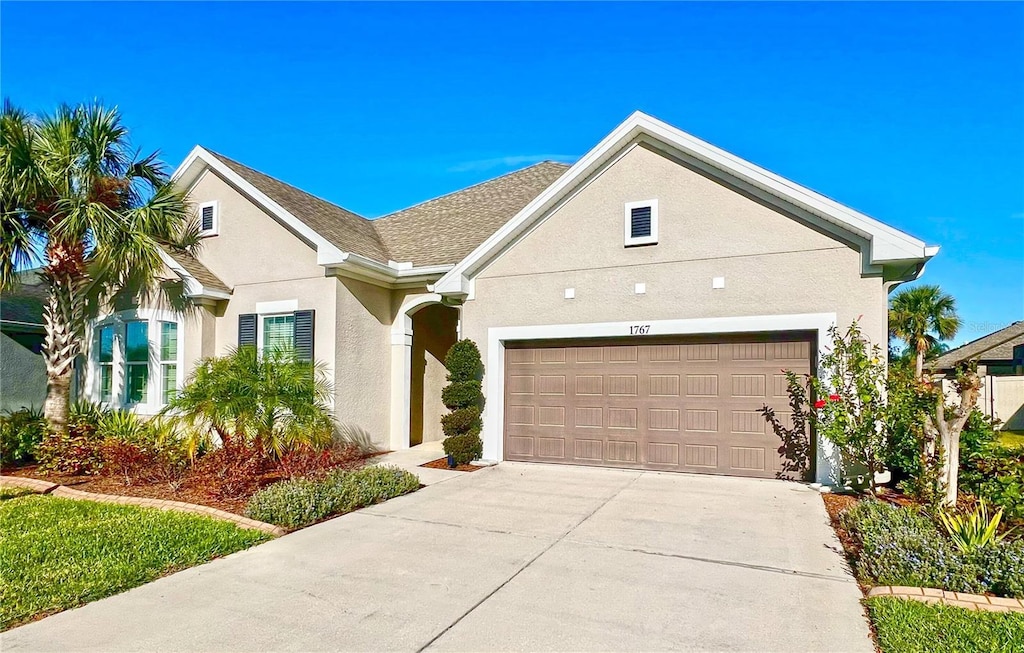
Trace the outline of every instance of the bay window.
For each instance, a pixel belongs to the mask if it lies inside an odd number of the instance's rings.
[[[90,360],[90,386],[93,399],[113,408],[130,408],[144,414],[155,413],[168,403],[177,391],[180,380],[179,373],[182,363],[182,333],[177,316],[164,311],[140,309],[120,312],[106,317],[94,324],[95,344]]]

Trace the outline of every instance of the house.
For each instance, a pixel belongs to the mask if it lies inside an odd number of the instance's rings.
[[[26,270],[18,274],[19,278],[13,289],[0,294],[0,411],[15,411],[25,407],[41,409],[46,396],[47,381],[45,364],[41,354],[44,336],[43,319],[43,307],[46,297],[46,287],[41,283],[37,270]]]
[[[872,341],[886,344],[887,294],[896,285],[916,278],[938,249],[639,112],[628,118],[571,167],[547,161],[371,221],[202,147],[195,147],[173,176],[193,201],[206,236],[199,258],[167,257],[168,274],[181,282],[198,309],[183,317],[145,306],[112,314],[96,322],[88,376],[94,398],[144,412],[157,411],[201,357],[222,354],[236,345],[287,345],[326,364],[334,382],[334,409],[338,419],[394,450],[441,437],[443,357],[456,338],[471,338],[479,345],[485,361],[484,458],[772,477],[781,472],[779,443],[758,411],[765,403],[786,410],[784,369],[813,372],[831,324],[847,325],[857,318]],[[820,481],[829,481],[835,469],[832,451],[820,443],[813,472]]]
[[[1017,321],[1004,328],[967,343],[940,356],[925,365],[932,371],[953,374],[958,366],[970,362],[976,363],[979,374],[982,378],[983,384],[978,400],[978,407],[987,415],[1000,421],[999,429],[1024,432],[1024,321]]]

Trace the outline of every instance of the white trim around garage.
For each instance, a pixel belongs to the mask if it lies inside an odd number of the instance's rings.
[[[813,313],[808,314],[772,315],[642,321],[502,327],[490,327],[487,333],[487,372],[484,382],[487,402],[483,418],[483,459],[493,461],[503,461],[504,411],[505,343],[514,341],[553,340],[571,341],[586,338],[624,338],[650,336],[752,333],[791,331],[815,331],[818,336],[818,360],[822,358],[828,341],[828,329],[837,323],[836,313]],[[816,449],[815,481],[832,486],[838,478],[838,459],[833,446],[819,438]]]

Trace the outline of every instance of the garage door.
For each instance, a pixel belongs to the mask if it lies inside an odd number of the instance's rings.
[[[736,337],[707,337],[667,340],[640,340],[595,342],[506,344],[504,457],[510,460],[710,473],[775,478],[785,468],[779,440],[758,411],[767,403],[785,420],[789,416],[784,368],[805,375],[811,370],[812,335],[806,334],[767,334]]]

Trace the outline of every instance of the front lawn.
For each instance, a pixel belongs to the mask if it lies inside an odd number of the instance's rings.
[[[127,590],[171,572],[199,564],[270,539],[269,535],[205,517],[155,509],[105,504],[29,494],[19,490],[0,488],[0,630]]]
[[[893,598],[874,598],[867,601],[870,614],[876,630],[879,647],[883,653],[931,653],[939,650],[945,653],[974,653],[982,651],[995,653],[1024,651],[1024,613],[982,612],[944,605],[931,605],[916,601]]]
[[[1024,432],[1020,431],[999,431],[998,442],[1001,446],[1010,449],[1019,449],[1024,448]]]

